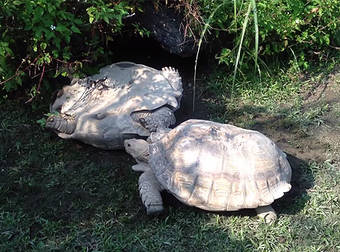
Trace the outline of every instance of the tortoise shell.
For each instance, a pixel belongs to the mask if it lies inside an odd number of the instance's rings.
[[[284,193],[290,190],[291,168],[284,153],[278,148],[274,142],[259,132],[245,129],[230,125],[201,120],[188,120],[166,134],[161,139],[149,145],[150,157],[149,163],[156,177],[162,186],[182,202],[186,204],[213,211],[227,211],[245,208],[254,208],[271,204],[274,200],[282,197]]]
[[[52,113],[59,112],[57,116],[53,115],[49,118],[47,126],[56,132],[60,137],[68,139],[76,139],[99,148],[108,149],[119,149],[123,148],[123,141],[126,139],[139,136],[146,137],[150,135],[150,130],[132,117],[136,113],[141,113],[154,111],[163,107],[169,108],[170,114],[179,108],[182,91],[182,83],[178,71],[172,68],[165,68],[159,70],[143,65],[130,62],[119,62],[114,64],[101,68],[99,74],[87,77],[83,79],[75,80],[69,85],[65,86],[59,91],[55,100],[50,109]]]

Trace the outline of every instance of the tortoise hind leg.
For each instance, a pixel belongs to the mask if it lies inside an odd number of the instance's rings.
[[[139,190],[142,201],[146,209],[148,215],[153,215],[158,214],[164,210],[163,205],[163,203],[160,192],[161,190],[161,186],[150,169],[146,171],[140,176],[139,181]]]
[[[264,220],[265,222],[269,224],[273,222],[277,219],[277,216],[275,210],[270,206],[272,205],[267,205],[269,206],[262,206],[255,209],[257,213],[257,216]]]

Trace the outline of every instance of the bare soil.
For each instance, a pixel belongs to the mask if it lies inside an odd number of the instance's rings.
[[[302,132],[298,130],[292,130],[284,128],[281,123],[284,118],[277,119],[274,123],[275,127],[262,127],[261,130],[266,134],[276,141],[281,148],[290,154],[302,160],[307,161],[325,162],[326,161],[339,165],[340,163],[340,67],[330,74],[324,79],[314,85],[310,90],[303,94],[304,100],[303,109],[311,109],[326,106],[328,110],[319,118],[319,122],[317,125],[309,126],[307,132]],[[257,118],[260,120],[269,120],[264,115],[264,118]]]

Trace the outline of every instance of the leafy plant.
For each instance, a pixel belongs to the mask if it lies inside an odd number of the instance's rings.
[[[44,117],[36,121],[42,128],[45,128],[47,120],[47,118],[53,115],[58,115],[58,112],[53,112],[55,113],[48,113],[44,114]]]
[[[157,4],[160,0],[147,2],[134,0],[113,1],[109,0],[90,0],[84,1],[62,0],[51,1],[45,0],[30,1],[24,0],[0,0],[0,86],[3,98],[10,92],[23,88],[25,92],[31,96],[30,102],[41,91],[41,87],[50,84],[43,83],[44,77],[55,77],[61,74],[66,76],[83,67],[84,63],[89,64],[95,62],[103,61],[111,56],[108,46],[109,42],[114,40],[114,35],[120,32],[124,23],[124,18],[136,10],[141,11],[144,4]],[[225,65],[227,70],[234,71],[234,79],[245,72],[253,69],[261,74],[259,66],[275,56],[284,54],[289,57],[293,57],[301,69],[309,68],[310,60],[328,59],[328,53],[337,50],[339,44],[340,8],[340,0],[312,0],[308,1],[300,0],[263,0],[259,1],[251,0],[235,0],[231,1],[221,0],[178,0],[176,1],[162,1],[172,8],[177,8],[185,12],[186,35],[196,38],[199,49],[205,40],[221,39],[223,35],[228,37],[228,44],[224,40],[220,51],[217,56],[219,62]],[[150,34],[139,24],[133,24],[136,33],[142,36]],[[198,49],[195,70],[197,69]]]
[[[259,38],[259,54],[265,56],[267,55],[272,56],[287,51],[288,55],[292,49],[297,56],[300,66],[305,68],[308,67],[307,60],[307,53],[309,56],[318,55],[322,56],[328,50],[332,50],[331,43],[331,37],[334,36],[340,24],[340,1],[322,0],[313,0],[306,2],[301,0],[275,1],[269,1],[266,0],[257,2],[257,15],[258,31],[251,29],[247,30],[245,41],[245,45],[250,52],[254,43],[251,41],[254,33],[258,32]]]
[[[302,68],[309,68],[308,60],[312,58],[316,59],[324,57],[328,52],[333,50],[336,46],[340,23],[340,0],[313,0],[309,1],[299,0],[289,0],[285,1],[281,0],[274,1],[268,0],[259,1],[249,0],[237,0],[229,1],[219,0],[215,1],[201,0],[185,0],[186,3],[193,3],[199,8],[194,12],[188,7],[188,4],[181,4],[187,9],[187,13],[191,15],[193,20],[197,20],[202,28],[195,31],[210,40],[212,35],[218,39],[222,33],[228,34],[228,38],[232,40],[231,46],[223,48],[217,57],[220,63],[226,64],[230,69],[234,69],[234,77],[237,71],[249,70],[255,66],[255,70],[260,74],[260,70],[258,66],[258,57],[266,58],[284,53],[291,56],[291,51],[294,51],[299,64]],[[211,34],[209,38],[205,34]]]
[[[124,16],[128,14],[127,9],[126,11],[127,3],[125,2],[121,2],[117,4],[113,3],[110,3],[106,4],[105,2],[101,1],[97,1],[94,6],[92,6],[86,9],[87,12],[89,17],[89,21],[91,24],[95,22],[97,22],[103,20],[106,22],[104,23],[110,24],[110,20],[116,20],[116,27],[120,27],[121,28],[123,26],[122,19]]]
[[[70,0],[58,0],[54,1],[42,0],[34,1],[18,0],[12,1],[0,0],[0,85],[3,91],[10,92],[19,88],[24,81],[33,80],[33,84],[28,84],[29,90],[34,91],[34,95],[39,94],[42,83],[45,76],[55,77],[60,74],[65,75],[80,68],[84,62],[91,62],[104,54],[103,46],[107,45],[108,37],[112,34],[119,32],[123,25],[122,19],[137,3],[128,0],[117,3],[107,0],[74,1]]]

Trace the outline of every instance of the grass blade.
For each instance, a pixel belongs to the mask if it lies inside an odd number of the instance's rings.
[[[197,70],[197,66],[199,54],[203,39],[207,30],[210,25],[211,21],[213,18],[217,10],[224,5],[226,1],[224,1],[224,2],[218,5],[213,11],[210,15],[206,23],[205,24],[200,36],[200,39],[198,43],[198,48],[196,53],[194,71],[193,90],[193,98],[192,105],[193,113],[195,110],[195,105],[196,87]]]
[[[240,41],[237,55],[235,65],[233,79],[233,85],[235,82],[236,76],[239,62],[241,53],[242,46],[246,29],[248,23],[249,17],[250,12],[252,8],[252,3],[250,2],[248,6],[248,10],[247,10],[243,24],[242,30],[241,37]]]
[[[255,60],[255,71],[258,70],[260,76],[261,76],[261,72],[258,63],[258,57],[259,39],[259,31],[258,24],[257,11],[256,4],[255,0],[251,0],[253,12],[254,17],[254,21],[255,37],[255,56],[254,54]]]
[[[236,0],[233,0],[234,14],[234,18],[235,28],[235,32],[237,29],[237,21],[236,23],[237,17],[237,7]]]

